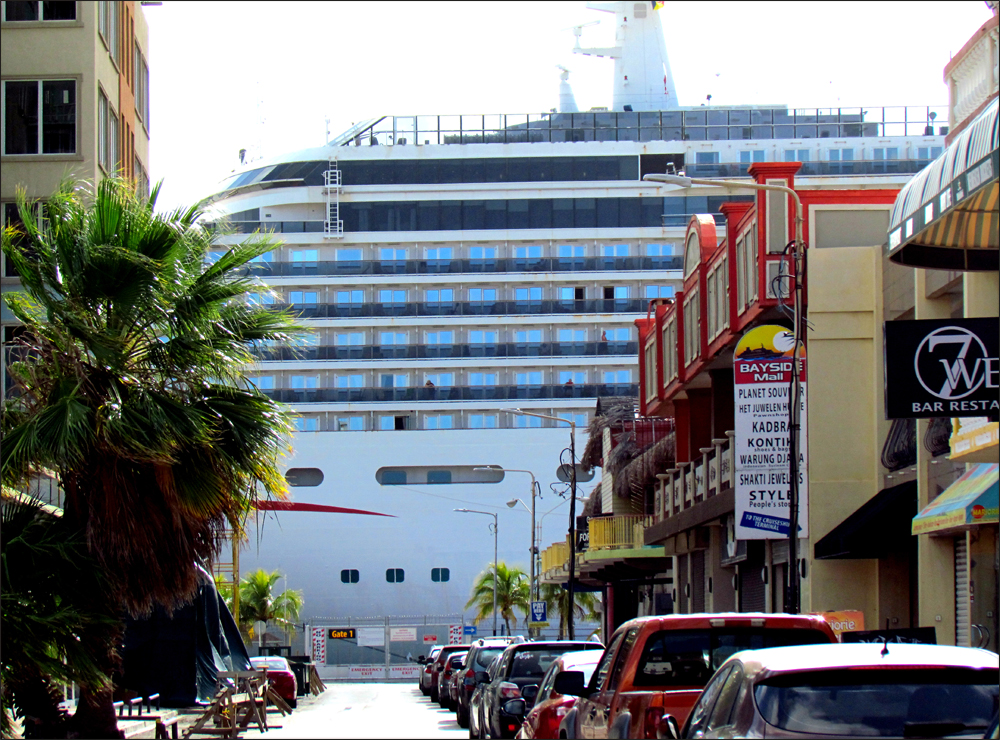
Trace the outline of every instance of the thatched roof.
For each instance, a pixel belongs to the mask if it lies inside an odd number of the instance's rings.
[[[614,473],[614,494],[620,498],[641,497],[646,489],[656,483],[656,475],[672,467],[676,458],[674,437],[670,436],[660,440],[630,460]],[[624,446],[619,442],[618,449]]]
[[[635,418],[637,403],[637,399],[633,397],[600,397],[597,401],[595,414],[588,425],[588,440],[581,458],[581,462],[588,467],[596,467],[602,465],[603,451],[603,430],[608,427],[612,427],[626,420]]]

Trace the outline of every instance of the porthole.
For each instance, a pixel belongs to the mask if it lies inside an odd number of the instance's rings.
[[[386,581],[390,583],[402,583],[404,580],[404,570],[400,568],[391,568],[386,570]]]
[[[446,582],[450,580],[450,568],[433,568],[431,574],[431,578],[433,582]]]
[[[321,485],[324,479],[324,474],[320,469],[314,468],[291,468],[286,471],[285,476],[288,485],[292,487],[315,487]]]
[[[346,584],[353,584],[359,582],[359,571],[356,569],[343,569],[341,572],[341,581]]]

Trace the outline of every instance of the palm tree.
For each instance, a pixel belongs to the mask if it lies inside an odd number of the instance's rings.
[[[66,183],[44,204],[44,221],[36,217],[37,208],[18,192],[19,229],[4,228],[1,249],[19,274],[24,291],[5,291],[3,297],[23,329],[13,348],[20,360],[10,365],[16,395],[3,405],[0,475],[4,484],[16,486],[44,468],[54,472],[65,494],[65,519],[69,528],[82,531],[86,548],[108,586],[93,597],[115,628],[81,628],[78,638],[107,676],[118,665],[124,613],[141,617],[158,604],[170,611],[191,600],[197,588],[195,559],[209,560],[220,530],[230,528],[241,537],[247,515],[260,497],[284,496],[285,486],[276,458],[288,449],[289,415],[248,381],[244,373],[261,342],[286,341],[301,331],[289,314],[249,303],[244,294],[260,285],[249,273],[249,263],[276,245],[257,235],[210,261],[211,230],[198,223],[203,212],[197,207],[155,215],[156,186],[150,199],[141,198],[122,180],[105,179],[94,190]],[[74,728],[82,736],[105,737],[117,735],[110,685],[84,682]]]
[[[566,639],[566,622],[568,614],[568,591],[559,584],[542,584],[540,588],[540,599],[545,601],[550,614],[559,614],[559,640]],[[598,600],[594,593],[588,592],[574,592],[574,618],[578,620],[584,620],[600,622],[601,617],[597,610]]]
[[[470,598],[464,608],[476,608],[474,620],[477,624],[492,617],[494,605],[494,583],[496,583],[496,606],[498,614],[503,618],[506,626],[507,634],[511,634],[511,621],[518,621],[513,609],[518,609],[524,612],[526,621],[530,605],[529,579],[526,573],[519,567],[509,567],[501,560],[496,566],[497,578],[495,578],[492,565],[477,576]]]
[[[283,575],[276,570],[268,574],[263,568],[244,576],[239,587],[240,609],[240,627],[248,636],[252,637],[252,625],[256,622],[264,622],[264,627],[259,636],[259,645],[262,645],[268,622],[274,622],[286,631],[298,621],[303,602],[302,591],[286,590],[278,594],[274,594],[274,586]]]

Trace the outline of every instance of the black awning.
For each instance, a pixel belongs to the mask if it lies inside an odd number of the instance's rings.
[[[910,481],[880,491],[814,545],[814,555],[815,559],[863,559],[880,558],[906,544],[911,537],[910,524],[917,511],[917,481]]]

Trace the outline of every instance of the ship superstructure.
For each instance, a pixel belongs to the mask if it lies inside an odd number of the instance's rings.
[[[305,590],[305,618],[462,612],[474,576],[492,561],[493,543],[485,522],[453,509],[471,506],[500,512],[499,557],[528,571],[529,524],[524,510],[506,508],[506,500],[527,495],[528,482],[510,473],[501,483],[480,467],[532,469],[543,487],[538,507],[547,540],[566,530],[566,505],[549,488],[569,436],[569,424],[512,413],[519,408],[574,422],[579,450],[598,396],[636,396],[637,338],[633,320],[645,316],[650,299],[671,297],[682,283],[682,240],[690,214],[718,213],[721,203],[752,196],[704,190],[663,192],[640,180],[648,172],[682,171],[697,177],[742,177],[754,161],[802,161],[796,182],[799,188],[901,186],[940,152],[944,136],[929,108],[792,110],[784,106],[678,107],[655,3],[616,3],[616,47],[589,51],[615,58],[619,72],[612,109],[581,112],[566,108],[536,115],[389,115],[363,122],[322,146],[247,164],[224,180],[212,202],[238,232],[218,239],[220,249],[257,230],[271,232],[283,243],[258,264],[266,288],[251,300],[293,306],[315,332],[298,347],[268,347],[252,373],[257,384],[300,414],[290,467],[293,500],[376,511],[393,518],[287,512],[262,522],[260,545],[244,555],[243,568],[280,568],[289,574],[289,587]],[[637,69],[642,50],[655,52],[649,68]]]

